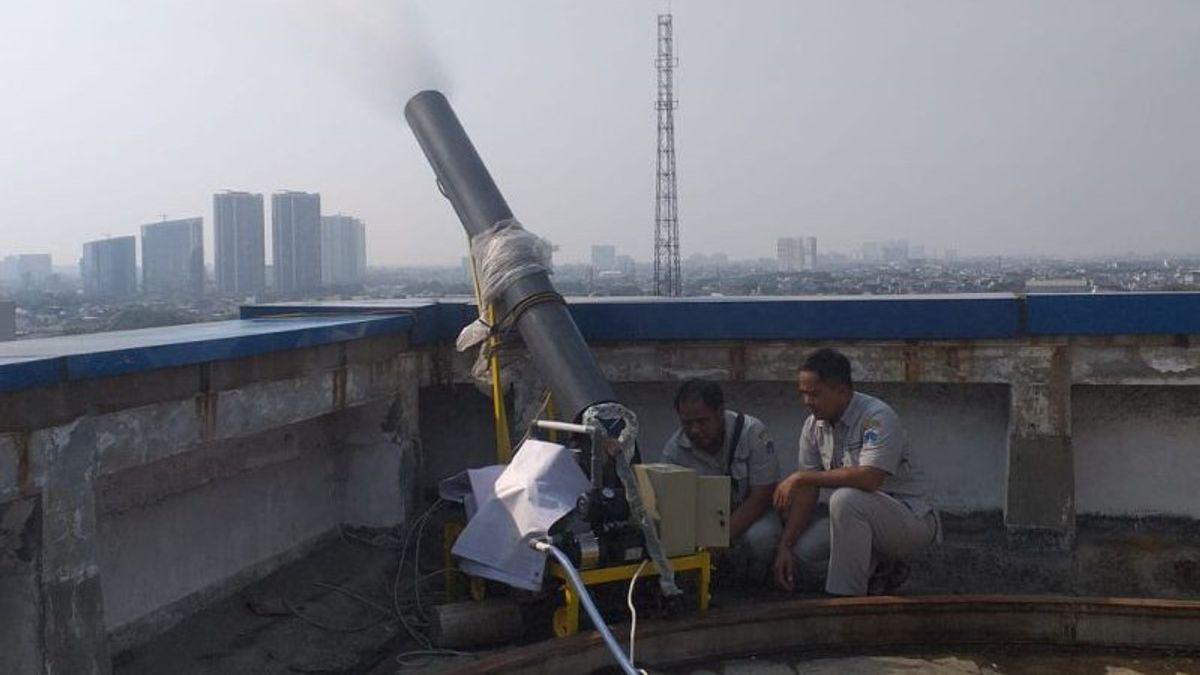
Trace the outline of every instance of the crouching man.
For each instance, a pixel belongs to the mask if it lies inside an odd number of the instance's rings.
[[[781,481],[774,493],[774,506],[785,522],[774,563],[776,583],[791,592],[800,578],[825,579],[824,590],[831,595],[846,596],[890,593],[908,577],[904,558],[930,544],[937,536],[938,520],[929,499],[930,488],[917,454],[912,451],[896,413],[885,402],[853,390],[850,361],[830,348],[811,353],[798,370],[800,398],[811,414],[803,426],[799,442],[799,470]],[[820,488],[832,489],[827,515],[817,506]]]
[[[722,390],[716,382],[691,380],[684,383],[677,392],[674,402],[681,426],[667,442],[663,451],[663,461],[694,469],[698,475],[731,476],[731,514],[729,525],[731,548],[718,565],[723,577],[756,584],[767,583],[783,524],[772,508],[772,499],[780,477],[778,460],[773,443],[764,424],[757,418],[726,409]]]

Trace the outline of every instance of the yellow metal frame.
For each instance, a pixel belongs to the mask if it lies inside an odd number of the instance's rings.
[[[494,421],[497,446],[497,459],[499,464],[507,464],[511,460],[512,452],[503,388],[500,377],[500,364],[499,351],[501,339],[493,333],[487,338],[488,348],[491,352],[489,360]],[[472,255],[472,278],[477,304],[481,317],[486,316],[488,325],[494,327],[496,319],[494,304],[484,305],[475,262]]]
[[[565,637],[577,633],[579,629],[580,599],[569,582],[567,572],[555,561],[551,561],[550,571],[553,576],[563,581],[563,589],[564,605],[555,611],[553,619],[553,630],[558,637]],[[700,571],[700,578],[698,604],[701,612],[706,612],[709,605],[709,594],[711,575],[711,555],[706,549],[693,554],[669,558],[673,569],[676,573],[694,570]],[[578,571],[581,577],[587,587],[608,583],[631,580],[639,567],[640,563]],[[652,577],[658,575],[658,570],[651,564],[647,564],[640,577]]]
[[[458,579],[459,571],[452,555],[452,547],[464,528],[462,524],[455,522],[448,522],[443,524],[443,569],[445,590],[450,601],[456,601],[461,597],[458,585]]]

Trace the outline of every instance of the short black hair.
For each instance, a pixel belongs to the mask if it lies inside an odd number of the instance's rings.
[[[675,410],[678,412],[682,403],[697,401],[701,401],[710,408],[716,410],[724,405],[723,391],[718,383],[711,381],[696,379],[689,379],[682,384],[675,395],[674,404]]]
[[[811,353],[806,358],[798,370],[812,372],[816,374],[822,382],[844,384],[853,389],[850,361],[845,355],[831,348],[823,348]]]

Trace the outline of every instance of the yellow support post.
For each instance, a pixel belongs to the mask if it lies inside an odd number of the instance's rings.
[[[491,350],[490,365],[492,388],[493,411],[497,441],[497,453],[498,463],[505,464],[510,462],[512,455],[512,450],[503,387],[501,380],[500,353],[500,338],[494,334],[489,337],[489,346]],[[494,305],[489,305],[487,309],[489,324],[494,326],[495,318]]]
[[[489,368],[491,376],[494,423],[496,438],[498,463],[507,464],[511,461],[512,450],[500,372],[500,363],[499,356],[500,338],[493,333],[488,338],[488,348],[491,353],[489,360]],[[481,316],[486,314],[488,326],[495,326],[495,309],[493,304],[488,304],[485,310],[478,278],[478,272],[472,255],[472,278],[476,300]]]

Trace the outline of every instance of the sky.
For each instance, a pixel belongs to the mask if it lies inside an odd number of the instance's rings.
[[[653,259],[656,19],[666,2],[622,0],[328,0],[304,3],[293,0],[7,0],[0,3],[0,254],[50,252],[58,265],[76,263],[84,240],[139,233],[139,226],[167,218],[204,217],[207,261],[212,262],[212,194],[225,188],[269,193],[287,189],[320,192],[324,212],[354,215],[366,221],[369,264],[455,264],[467,250],[466,238],[402,117],[403,103],[422,88],[445,92],[513,210],[526,227],[561,246],[556,261],[583,262],[592,244],[610,244],[639,260]],[[778,236],[816,236],[821,250],[852,251],[865,241],[900,239],[966,255],[1079,255],[1200,251],[1200,2],[1164,0],[909,1],[675,0],[679,224],[682,255],[723,252],[734,258],[772,257]]]

